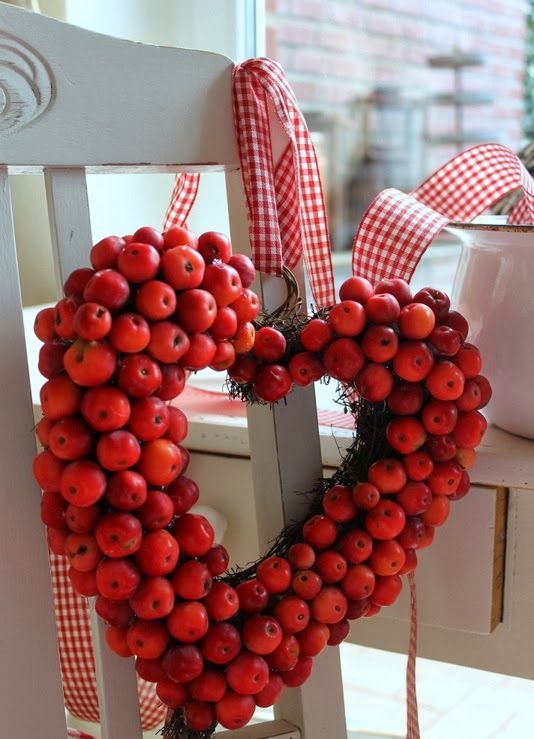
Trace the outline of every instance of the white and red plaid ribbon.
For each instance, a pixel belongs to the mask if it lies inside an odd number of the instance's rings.
[[[410,631],[409,638],[408,657],[406,671],[406,694],[407,716],[407,728],[406,739],[420,739],[419,719],[417,698],[416,679],[417,637],[418,626],[416,586],[415,572],[408,573],[408,579],[410,590]]]
[[[249,219],[249,231],[253,260],[257,268],[264,273],[281,275],[283,264],[291,270],[304,257],[314,299],[318,306],[332,305],[335,301],[334,283],[327,218],[315,150],[304,119],[292,90],[280,65],[269,59],[250,59],[235,67],[233,81],[234,119]],[[179,174],[177,178],[165,220],[165,228],[185,222],[198,188],[199,175]],[[273,161],[269,113],[271,107],[288,139],[288,144],[276,166]]]
[[[176,176],[170,201],[164,219],[164,230],[176,225],[181,226],[185,225],[190,212],[196,200],[200,182],[200,174],[194,173],[181,173]]]
[[[409,195],[394,189],[386,189],[375,198],[364,215],[353,241],[353,273],[367,278],[374,282],[384,278],[400,277],[409,280],[422,255],[439,232],[451,221],[469,221],[482,214],[503,196],[519,188],[523,188],[524,195],[510,216],[509,223],[534,223],[534,181],[516,155],[508,148],[498,144],[482,144],[467,150],[452,159]]]

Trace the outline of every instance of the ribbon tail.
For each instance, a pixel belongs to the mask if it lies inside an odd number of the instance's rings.
[[[417,632],[418,626],[416,585],[414,572],[408,573],[408,579],[410,587],[410,631],[406,679],[407,703],[407,728],[406,739],[420,739],[420,735],[416,683]]]
[[[197,197],[200,180],[200,174],[190,173],[181,173],[176,176],[170,202],[165,215],[164,224],[164,231],[174,226],[184,226]]]
[[[504,196],[518,188],[523,188],[528,206],[528,223],[534,223],[534,181],[516,154],[503,145],[490,143],[473,146],[453,158],[431,176],[412,193],[418,200],[441,213],[450,220],[469,221],[481,214]]]

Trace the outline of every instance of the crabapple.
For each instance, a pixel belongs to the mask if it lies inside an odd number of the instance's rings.
[[[347,300],[357,301],[364,306],[369,299],[374,293],[373,285],[365,278],[357,276],[353,276],[346,279],[342,284],[339,290],[339,296],[342,301]]]
[[[365,310],[361,304],[355,301],[349,300],[345,300],[332,307],[328,316],[328,320],[337,335],[344,337],[353,337],[359,335],[364,329],[366,322],[366,315]]]
[[[370,483],[357,483],[352,490],[352,497],[353,501],[357,507],[363,510],[367,510],[373,508],[378,502],[380,498],[380,493],[377,487]]]
[[[365,526],[370,535],[375,539],[386,540],[395,538],[403,530],[406,520],[406,516],[402,507],[393,501],[388,499],[382,499],[375,507],[366,513],[365,520]]]
[[[311,616],[316,620],[322,623],[329,624],[336,623],[344,618],[347,608],[347,599],[342,591],[337,586],[327,586],[321,590],[317,596],[311,601],[310,608]],[[345,581],[346,576],[342,582]]]
[[[376,284],[374,290],[376,295],[386,293],[395,297],[401,308],[413,300],[411,290],[409,284],[404,280],[400,278],[391,278],[389,279],[383,279]]]

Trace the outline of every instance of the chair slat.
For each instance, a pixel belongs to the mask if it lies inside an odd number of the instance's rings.
[[[125,659],[111,652],[105,641],[105,633],[106,627],[91,606],[91,624],[99,704],[101,732],[101,739],[141,739],[143,735],[141,726],[134,659]]]
[[[91,243],[91,230],[86,178],[83,168],[69,169],[54,169],[45,170],[46,187],[52,240],[55,252],[56,271],[62,283],[73,269],[88,266],[88,256]],[[105,642],[105,627],[91,607],[92,634],[100,712],[102,739],[139,739],[142,735],[134,661],[121,658],[110,651]]]
[[[322,474],[321,454],[314,387],[295,389],[285,402],[272,408],[265,406],[250,406],[247,410],[258,532],[261,547],[265,550],[285,524],[303,517],[303,500],[296,492],[309,490]],[[338,648],[332,648],[316,659],[312,676],[301,688],[286,691],[275,708],[275,717],[297,726],[307,739],[345,738],[346,729],[342,680]],[[230,173],[226,176],[232,240],[243,252],[249,243],[247,213],[239,173]],[[285,283],[280,278],[261,276],[262,303],[266,310],[275,309],[285,298]],[[307,305],[302,266],[296,273],[304,306]]]
[[[87,186],[84,168],[69,169],[55,168],[45,170],[45,182],[52,242],[55,253],[55,264],[58,280],[61,285],[74,269],[89,266],[89,252],[92,242]]]
[[[50,580],[45,533],[39,518],[39,491],[32,477],[32,464],[36,451],[33,429],[34,423],[27,365],[21,301],[7,170],[3,166],[0,170],[0,322],[0,346],[3,350],[0,365],[0,418],[2,422],[2,439],[0,445],[0,592],[2,596],[0,611],[0,626],[3,679],[0,694],[0,713],[3,737],[31,737],[44,726],[49,737],[66,737],[66,731]]]
[[[299,730],[286,721],[282,720],[263,722],[249,726],[245,729],[240,729],[233,731],[224,731],[217,734],[217,739],[301,739],[302,736]]]

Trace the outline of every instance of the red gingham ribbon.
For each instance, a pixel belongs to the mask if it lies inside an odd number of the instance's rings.
[[[418,625],[416,587],[415,574],[412,572],[408,574],[408,578],[410,589],[410,630],[408,654],[406,673],[407,715],[407,728],[406,739],[420,739],[417,695],[416,690],[416,668],[417,646],[417,633]]]
[[[302,114],[299,109],[294,94],[280,65],[268,58],[249,60],[235,67],[233,79],[234,89],[234,118],[249,218],[249,230],[253,259],[256,267],[263,273],[281,275],[283,264],[292,270],[304,256],[314,300],[318,306],[332,305],[335,301],[334,281],[327,220],[315,149]],[[198,175],[178,175],[163,228],[184,224],[198,187]],[[289,140],[288,145],[275,167],[273,161],[269,115],[271,107]]]
[[[481,214],[502,197],[512,191],[522,187],[524,195],[508,219],[509,223],[534,223],[534,181],[518,158],[510,149],[498,144],[483,144],[467,150],[452,159],[409,195],[394,189],[383,190],[372,202],[363,217],[353,243],[353,273],[367,278],[374,282],[384,278],[400,277],[409,280],[423,253],[442,228],[451,221],[469,221]]]
[[[181,226],[185,224],[197,196],[200,180],[200,175],[193,173],[182,173],[176,176],[170,202],[165,215],[164,224],[164,230],[176,225]]]

